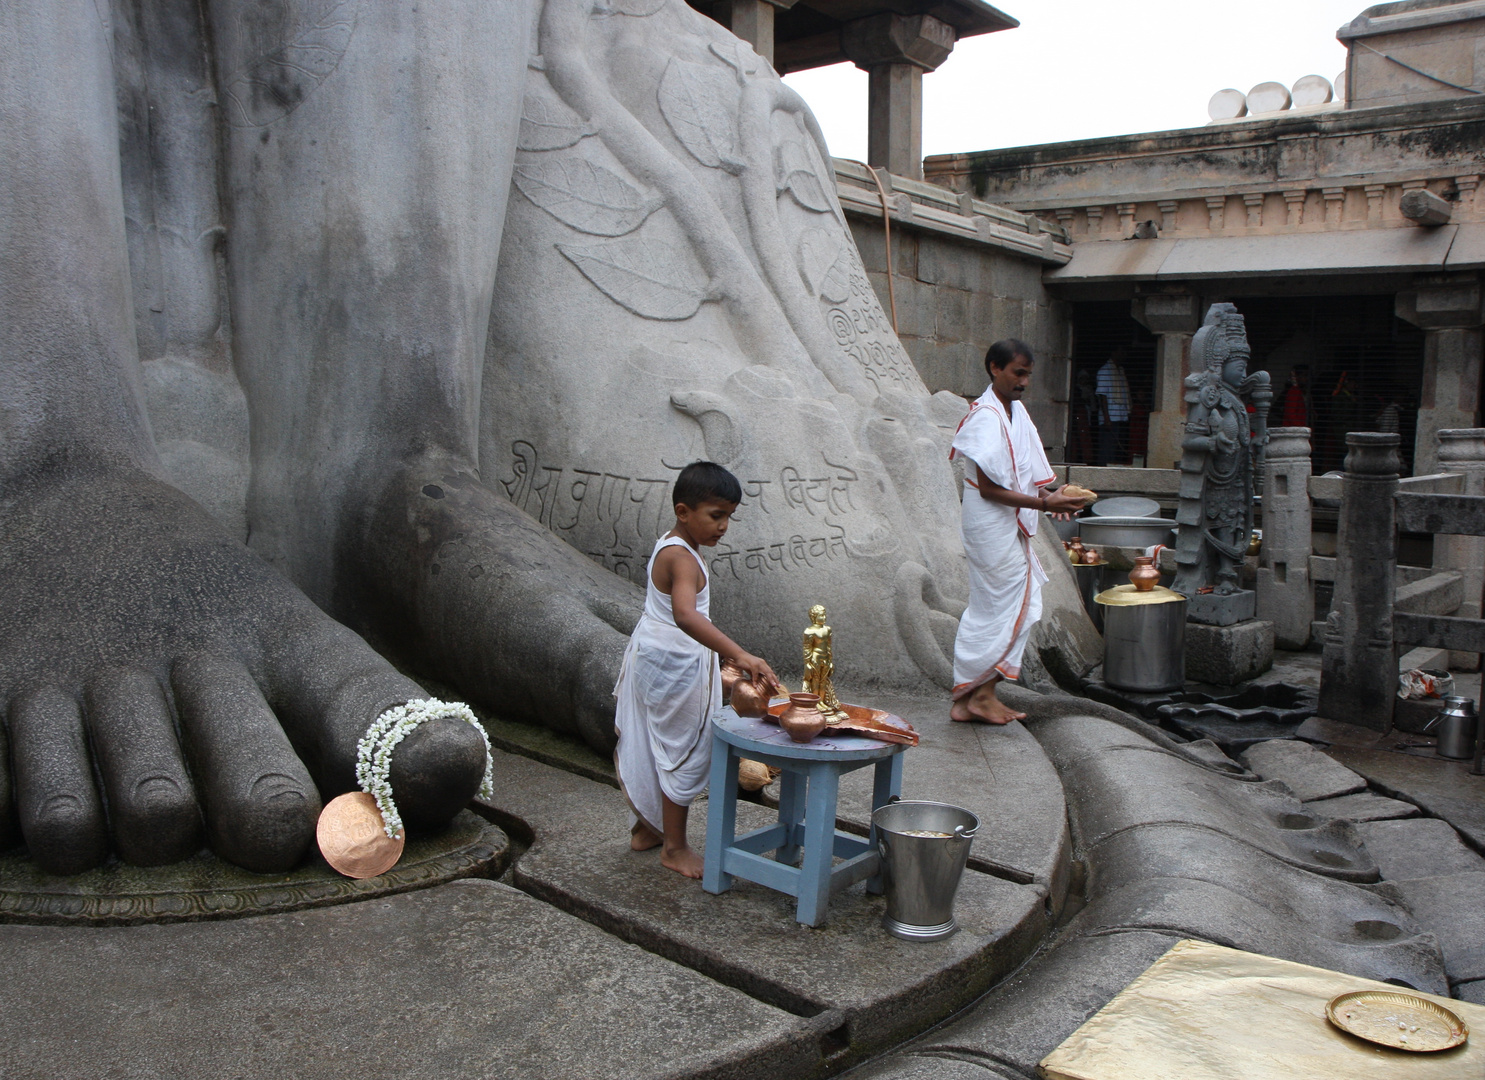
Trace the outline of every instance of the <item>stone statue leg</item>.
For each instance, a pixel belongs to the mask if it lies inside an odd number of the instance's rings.
[[[639,591],[559,540],[483,482],[477,442],[481,371],[535,5],[524,0],[430,0],[415,6],[302,0],[277,5],[211,0],[220,104],[226,131],[234,351],[253,419],[250,545],[330,612],[364,632],[378,645],[507,717],[538,720],[611,747],[613,681],[642,600]]]
[[[297,863],[311,842],[320,799],[354,787],[355,742],[381,710],[422,694],[350,631],[334,622],[165,479],[144,409],[131,298],[110,35],[91,0],[0,6],[0,292],[7,308],[0,322],[0,685],[11,770],[0,770],[0,847],[24,840],[39,865],[66,874],[99,864],[111,846],[127,861],[145,865],[174,861],[196,851],[205,836],[223,857],[255,870],[278,871]],[[394,762],[393,785],[413,824],[445,820],[477,787],[483,745],[467,724],[420,731]]]
[[[724,542],[711,555],[714,616],[741,644],[778,662],[796,658],[809,607],[824,602],[837,628],[837,688],[859,693],[871,687],[949,688],[954,631],[967,593],[956,484],[947,460],[948,441],[966,410],[962,398],[929,394],[876,299],[839,205],[824,140],[803,101],[746,45],[720,26],[677,0],[622,0],[598,9],[588,0],[546,0],[530,67],[484,372],[481,456],[484,479],[570,544],[638,584],[654,539],[670,525],[669,490],[678,469],[698,457],[721,462],[742,479],[745,499]]]

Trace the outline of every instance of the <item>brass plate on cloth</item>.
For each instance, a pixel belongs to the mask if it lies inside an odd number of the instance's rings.
[[[1188,598],[1163,586],[1156,586],[1150,591],[1140,591],[1132,584],[1115,586],[1095,595],[1095,602],[1107,606],[1139,606],[1179,602],[1183,602]]]
[[[1429,1052],[1448,1049],[1461,1045],[1468,1039],[1468,1029],[1462,1020],[1449,1009],[1417,996],[1399,992],[1362,991],[1339,995],[1326,1005],[1326,1017],[1339,1028],[1368,1041],[1382,1045],[1417,1052]]]

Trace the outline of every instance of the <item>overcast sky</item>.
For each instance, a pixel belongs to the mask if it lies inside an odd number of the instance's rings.
[[[1345,52],[1334,33],[1369,5],[1363,0],[991,0],[1022,24],[1016,29],[962,40],[939,70],[924,77],[924,154],[951,153],[1203,125],[1210,95],[1228,86],[1246,91],[1270,79],[1290,86],[1303,75],[1317,74],[1333,80],[1344,67]],[[786,81],[805,97],[820,120],[834,155],[862,159],[866,156],[867,75],[851,64],[788,75]]]

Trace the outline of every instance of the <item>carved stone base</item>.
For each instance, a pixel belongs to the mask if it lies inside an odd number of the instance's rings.
[[[1187,680],[1219,685],[1234,685],[1254,678],[1271,668],[1274,648],[1274,624],[1267,621],[1250,619],[1230,626],[1214,626],[1188,622],[1186,626],[1185,647],[1185,670]]]
[[[0,922],[64,925],[120,925],[238,918],[364,900],[474,876],[495,877],[502,873],[510,858],[510,842],[503,830],[464,810],[438,835],[409,837],[402,859],[388,873],[365,880],[348,879],[331,870],[318,853],[305,865],[286,874],[258,874],[227,863],[206,852],[191,859],[161,867],[140,868],[113,862],[94,870],[66,878],[47,874],[21,852],[0,857]]]
[[[1197,594],[1189,597],[1187,616],[1189,622],[1218,626],[1230,626],[1239,622],[1253,619],[1256,614],[1256,592],[1249,590],[1240,590],[1229,595],[1207,594]]]

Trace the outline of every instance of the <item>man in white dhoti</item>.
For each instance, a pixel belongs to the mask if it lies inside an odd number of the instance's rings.
[[[718,655],[729,659],[772,694],[778,683],[768,663],[738,647],[709,620],[709,578],[698,548],[715,545],[725,533],[742,494],[739,482],[727,469],[710,462],[695,462],[683,469],[673,489],[676,527],[658,541],[648,564],[645,608],[630,641],[615,690],[618,742],[615,757],[619,781],[632,809],[631,849],[641,851],[661,846],[661,864],[690,878],[702,877],[702,859],[688,844],[686,830],[689,806],[706,787],[710,764],[709,716],[722,706]]]
[[[1042,512],[1065,514],[1081,508],[1084,502],[1051,489],[1055,479],[1037,431],[1021,400],[1033,371],[1034,357],[1026,343],[1010,338],[991,345],[984,364],[992,382],[961,423],[952,445],[951,456],[964,458],[965,484],[962,501],[962,536],[969,563],[970,597],[956,636],[952,720],[1002,724],[1025,717],[998,700],[995,687],[1002,678],[1017,679],[1029,632],[1041,613],[1041,588],[1047,577],[1030,545]]]

